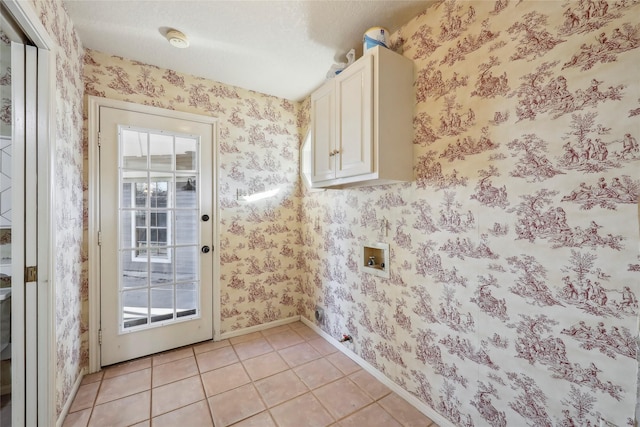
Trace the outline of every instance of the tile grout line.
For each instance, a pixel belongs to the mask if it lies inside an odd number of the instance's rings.
[[[265,409],[234,422],[231,426],[235,425],[261,413],[266,412],[275,425],[279,425],[271,412],[272,407],[269,407],[263,397],[258,390],[256,386],[256,381],[264,380],[285,372],[291,371],[295,377],[302,383],[307,390],[303,393],[272,406],[275,408],[292,401],[308,393],[314,398],[333,420],[332,425],[345,419],[375,404],[379,405],[383,411],[400,424],[404,426],[404,424],[385,409],[379,402],[394,392],[391,390],[379,397],[374,397],[350,377],[362,369],[361,368],[347,374],[328,358],[337,352],[325,354],[309,343],[309,342],[323,337],[317,334],[312,337],[303,335],[296,331],[296,329],[290,327],[277,333],[280,333],[293,332],[303,340],[303,342],[296,343],[277,349],[273,346],[271,342],[267,337],[278,334],[264,335],[263,331],[254,339],[233,344],[229,341],[230,346],[248,378],[249,382],[257,393]],[[309,345],[321,356],[292,367],[284,358],[283,360],[287,368],[283,371],[277,372],[255,381],[249,374],[244,362],[266,355],[273,353],[282,358],[280,351],[305,343]],[[343,379],[347,379],[359,390],[363,392],[366,396],[372,399],[372,401],[340,418],[335,417],[313,392]],[[316,387],[313,389],[305,383],[295,370],[296,369],[319,360],[324,360],[340,372],[341,377]],[[270,345],[271,351],[242,360],[236,350],[236,345],[250,342],[262,338]],[[216,395],[207,396],[205,387],[197,356],[195,352],[197,343],[189,346],[191,355],[167,362],[162,363],[157,366],[173,362],[190,357],[194,358],[202,390],[209,409],[209,414],[212,424],[215,425],[213,414],[213,410],[208,399]],[[149,415],[149,423],[151,424],[153,417],[153,374],[156,366],[153,362],[153,356],[151,356],[150,398]],[[94,414],[98,397],[103,386],[105,371],[99,381],[98,389],[95,395],[87,423],[89,425]],[[172,410],[160,415],[167,414],[193,404],[200,402],[199,400]],[[163,385],[167,385],[192,377],[186,377]],[[229,346],[224,346],[208,350],[211,352]],[[242,387],[239,386],[218,394],[221,394]],[[132,372],[128,372],[114,377],[125,375]],[[146,368],[141,368],[136,371],[144,370]],[[204,354],[208,351],[206,351],[198,354]],[[223,366],[215,369],[223,368]]]
[[[195,350],[192,348],[196,365],[198,372],[198,376],[204,397],[204,399],[203,399],[206,403],[208,410],[210,421],[211,419],[212,426],[215,426],[215,423],[213,417],[212,409],[208,399],[202,376],[203,373],[200,371],[200,367],[198,362],[198,358],[196,357]],[[199,353],[202,354],[204,353]],[[196,403],[198,402],[193,402]]]
[[[150,381],[150,388],[149,393],[150,391],[149,410],[149,415],[148,419],[150,427],[152,425],[153,405],[153,389],[154,367],[153,358],[152,356],[150,362],[151,366],[150,377],[149,383]]]
[[[95,396],[93,400],[93,404],[92,404],[90,413],[86,426],[89,426],[94,413],[94,410],[96,406],[98,396],[102,387],[102,383],[104,379],[104,372],[101,377],[98,389]]]

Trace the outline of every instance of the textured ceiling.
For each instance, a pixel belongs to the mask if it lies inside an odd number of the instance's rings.
[[[352,48],[356,48],[356,58],[362,54],[362,38],[365,31],[372,26],[383,26],[393,32],[429,6],[432,1],[375,0],[365,1],[239,1],[217,1],[157,0],[153,1],[91,0],[65,0],[65,5],[79,35],[84,47],[236,86],[292,100],[301,100],[321,84],[334,62],[346,62],[345,54]],[[184,32],[190,40],[190,47],[186,49],[173,48],[166,40],[165,33],[172,28]]]

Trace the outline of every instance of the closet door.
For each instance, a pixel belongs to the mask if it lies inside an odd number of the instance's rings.
[[[38,425],[38,321],[37,242],[37,202],[38,192],[37,173],[25,174],[26,170],[37,171],[38,95],[38,51],[35,47],[13,42],[9,45],[6,41],[2,46],[2,55],[0,76],[3,104],[0,132],[0,383],[0,398],[1,402],[0,425],[7,426]]]
[[[50,207],[53,196],[50,186],[51,156],[49,143],[52,139],[50,124],[50,98],[53,80],[50,72],[53,59],[48,55],[53,42],[28,4],[18,0],[2,0],[0,6],[0,426],[43,426],[55,424],[54,383],[55,360],[54,339],[55,334],[53,297],[55,284],[49,280],[50,263],[51,225]]]

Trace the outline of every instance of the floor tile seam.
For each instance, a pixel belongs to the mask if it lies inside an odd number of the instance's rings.
[[[314,359],[305,364],[299,365],[295,367],[290,369],[299,379],[304,385],[308,387],[310,391],[316,390],[320,388],[328,385],[338,381],[344,378],[348,378],[349,377],[337,368],[340,373],[342,376],[341,377],[322,384],[313,388],[306,384],[306,382],[299,376],[295,370],[296,369],[300,367],[316,361],[320,359]]]
[[[276,404],[270,406],[266,405],[267,408],[278,406],[283,403],[294,399],[312,391],[310,387],[300,379],[292,369],[289,369],[306,389],[305,391],[297,395]],[[254,386],[258,392],[261,396],[262,397],[260,391],[254,382]],[[282,371],[284,372],[277,373],[280,374],[287,371]],[[263,401],[267,402],[265,400],[263,397]]]
[[[343,379],[346,379],[352,383],[359,390],[367,397],[371,399],[371,402],[360,408],[344,416],[339,419],[341,420],[363,409],[367,406],[369,406],[374,403],[377,403],[377,400],[372,397],[367,393],[352,380],[346,375],[341,378],[335,380],[325,384],[312,390],[311,391],[316,399],[322,404],[324,404],[319,397],[314,392],[318,391],[319,389],[329,385],[337,382]],[[326,408],[329,413],[335,418],[331,412]],[[340,421],[337,418],[336,422]]]
[[[344,375],[349,376],[363,369],[361,366],[356,364],[358,367],[358,369],[348,373],[344,372],[337,364],[332,362],[332,361],[327,357],[332,355],[330,355],[326,356],[325,356],[329,362],[330,363],[337,369],[341,371]],[[334,354],[336,353],[331,353]],[[349,356],[344,356],[347,357]]]
[[[213,419],[213,415],[211,406],[209,402],[205,385],[200,372],[197,376],[198,376],[204,397],[204,399],[207,403],[207,407],[209,408],[209,416],[211,420],[212,425],[215,426],[215,423]],[[196,359],[196,365],[199,372],[199,365],[198,367],[197,357]]]
[[[162,352],[158,354],[155,354],[151,355],[151,366],[159,366],[174,362],[190,357],[195,357],[195,353],[193,349],[193,345],[186,345],[188,346],[183,346],[176,349],[173,349],[167,352]],[[159,363],[155,363],[153,359],[156,357],[158,357],[163,354],[169,354],[173,352],[177,352],[185,349],[188,348],[191,350],[191,355],[189,355],[175,359],[164,362]]]
[[[389,411],[381,404],[379,402],[390,395],[394,393],[392,392],[377,400],[376,401],[375,403],[378,403],[381,408],[402,426],[405,427],[410,427],[414,424],[406,424],[403,422]],[[421,413],[423,416],[427,417],[430,421],[430,423],[424,427],[437,427],[437,425],[432,420],[425,415]],[[405,399],[398,395],[399,399],[405,400]]]
[[[150,366],[141,367],[141,368],[130,371],[125,372],[115,375],[109,377],[105,377],[108,371],[109,370],[105,371],[105,375],[103,375],[101,382],[113,380],[122,376],[127,375],[133,374],[137,372],[143,371],[147,369],[151,369],[153,365],[148,365]]]
[[[253,340],[241,342],[237,344],[237,345],[249,343],[253,341],[257,341],[258,339],[262,339],[268,344],[271,349],[271,351],[277,351],[271,344],[270,342],[263,337],[259,338],[257,338]],[[249,357],[245,359],[242,359],[236,348],[236,345],[232,344],[233,349],[240,361],[250,359],[252,358],[261,356],[261,355],[269,353],[269,352],[256,355],[256,356]]]
[[[150,369],[149,387],[132,393],[123,395],[98,403],[98,398],[102,389],[105,380],[101,381],[99,389],[94,400],[94,406],[102,405],[117,400],[128,397],[147,391],[151,391],[153,387],[152,388],[153,373],[152,368],[144,368],[146,369]]]
[[[193,374],[186,377],[173,380],[169,382],[154,386],[153,383],[149,390],[152,391],[156,389],[174,384],[180,381],[181,381],[192,378],[196,376],[200,376],[201,374],[197,372]],[[206,371],[209,372],[211,371]]]
[[[154,370],[156,366],[154,364],[152,358],[151,363],[151,379],[150,383],[151,388],[150,389],[149,408],[149,412],[148,417],[150,427],[152,425],[153,409],[153,403],[154,395],[153,391],[154,387],[153,386]]]
[[[241,359],[238,353],[235,348],[233,350],[238,358],[238,362],[242,363],[244,367],[244,362],[264,356],[273,352],[276,352],[277,354],[277,351],[273,349],[272,351],[254,356],[245,359]],[[280,354],[279,357],[281,357]]]
[[[205,373],[209,372],[229,366],[242,361],[237,353],[235,349],[232,348],[232,349],[237,360],[231,362],[227,364],[215,367],[215,368],[204,371],[201,370],[197,355],[196,354],[195,360],[196,358],[196,364],[199,374],[201,375]],[[199,353],[199,355],[205,354],[209,352],[202,352],[204,353]],[[217,348],[216,350],[208,351],[210,352],[218,350]]]
[[[228,339],[224,339],[217,341],[213,339],[209,340],[207,340],[192,344],[191,346],[195,355],[196,355],[210,351],[221,349],[231,345]],[[210,343],[219,344],[224,343],[226,341],[227,345],[222,345],[219,347],[209,350],[196,353],[196,349],[199,347],[203,347]]]
[[[255,386],[254,382],[251,378],[243,364],[239,362],[242,367],[249,381],[245,383],[239,385],[223,391],[216,393],[212,395],[207,395],[207,391],[203,381],[202,380],[202,375],[204,374],[200,374],[201,382],[203,387],[204,395],[205,393],[205,398],[207,398],[219,395],[225,393],[229,391],[238,389],[239,388],[248,384],[252,384],[258,393],[259,394],[260,394]],[[211,372],[213,371],[208,371],[205,373]],[[224,368],[223,366],[222,368],[218,368],[220,369]],[[227,367],[229,366],[231,365],[227,365]]]
[[[268,408],[266,408],[266,409],[248,417],[241,420],[237,421],[227,427],[232,427],[236,426],[246,420],[250,418],[260,414],[264,412],[267,413],[270,418],[275,426],[278,426],[278,424]]]
[[[385,398],[391,394],[393,393],[393,391],[387,388],[388,391],[385,394],[380,397],[376,397],[372,396],[370,393],[366,393],[373,399],[377,402]],[[357,383],[356,384],[357,386]],[[362,390],[362,387],[361,388]]]
[[[380,397],[375,397],[370,393],[362,386],[360,386],[357,382],[352,379],[351,380],[351,376],[361,371],[368,373],[366,370],[360,370],[352,373],[348,375],[344,375],[348,378],[361,390],[367,395],[373,399],[376,402],[383,399],[393,393],[393,392],[390,388],[385,385],[386,392]],[[374,377],[373,377],[376,382],[381,383],[381,381]]]
[[[348,414],[343,416],[340,418],[336,419],[336,423],[340,422],[364,410],[369,407],[377,404],[377,401],[373,401]],[[378,404],[382,410],[388,414],[391,418],[398,422],[398,424],[404,427],[405,425],[394,417],[380,405]]]
[[[209,396],[205,396],[205,401],[206,399],[209,409],[210,415],[212,418],[212,422],[215,427],[215,421],[213,417],[213,413],[214,409],[212,405],[211,399],[214,397],[250,384],[252,385],[262,404],[264,409],[258,413],[268,410],[269,408],[259,391],[253,382],[248,383],[244,384],[229,390]],[[236,424],[245,420],[257,414],[257,412],[253,414],[245,417],[233,423]]]
[[[313,392],[313,390],[309,390],[308,392],[298,395],[279,403],[276,405],[266,408],[270,411],[290,402],[303,396],[306,394],[311,394],[312,396],[325,411],[328,414],[332,421],[331,425],[335,424],[337,421],[333,415],[317,396]],[[276,425],[279,426],[279,425],[275,419],[272,414],[272,418],[276,421]]]
[[[309,345],[312,350],[316,352],[319,356],[313,359],[311,359],[299,365],[294,366],[291,368],[293,368],[304,365],[305,364],[321,358],[325,358],[325,356],[324,356],[310,344]],[[298,345],[302,343],[298,343],[298,344],[278,350],[276,350],[280,356],[281,357],[285,360],[285,361],[289,366],[289,362],[287,362],[286,358],[279,352],[295,346],[296,345]]]
[[[154,385],[153,378],[154,378],[153,374],[153,370],[162,366],[168,365],[168,363],[163,363],[159,365],[153,367],[153,369],[151,372],[151,389],[161,387],[164,385],[171,384],[177,381],[180,381],[198,375],[200,372],[198,368],[198,361],[195,356],[189,356],[189,357],[184,357],[181,359],[172,360],[170,363],[176,362],[187,359],[190,357],[192,357],[194,362],[196,366],[196,372],[193,374],[164,383],[158,385]],[[170,371],[173,372],[173,370]]]
[[[170,413],[198,403],[204,401],[208,400],[205,396],[204,398],[199,400],[184,404],[171,410],[154,415],[153,412],[153,403],[151,400],[150,411],[150,416],[149,420],[151,420]]]
[[[265,336],[265,332],[273,328],[269,328],[261,331],[260,332],[261,335],[266,338],[267,336],[274,335],[280,333],[282,333],[282,331],[273,333],[266,335]],[[287,324],[281,326],[288,326],[288,330],[294,330]],[[274,328],[276,328],[281,327],[279,326],[278,326]]]
[[[293,370],[293,368],[289,367],[287,366],[284,370],[277,372],[275,372],[264,377],[262,377],[258,379],[253,379],[249,374],[249,377],[254,384],[258,382],[260,382],[264,380],[283,373],[287,371],[288,370]],[[246,367],[245,365],[245,369],[246,371]],[[287,363],[285,362],[284,362],[285,364]]]
[[[136,369],[132,371],[125,372],[117,375],[111,376],[107,378],[102,377],[104,378],[100,381],[110,380],[126,375],[141,371],[146,369],[150,369],[151,368],[151,364],[150,366],[139,368],[141,369]]]
[[[94,414],[95,410],[98,406],[103,406],[107,404],[115,402],[119,400],[126,399],[140,394],[149,392],[150,396],[150,400],[149,413],[150,416],[151,410],[151,390],[149,389],[150,390],[145,390],[129,395],[121,397],[117,399],[112,400],[102,403],[98,404],[94,404],[94,406],[90,409],[92,409],[91,414],[88,421],[87,426],[91,425],[91,420]],[[146,418],[145,420],[139,421],[142,422],[148,420],[150,420],[150,418]]]
[[[88,418],[87,421],[86,426],[89,426],[94,413],[94,410],[96,406],[96,403],[99,392],[102,386],[102,380],[101,378],[96,395],[93,400],[93,403],[91,407],[86,409],[90,409],[90,413]],[[68,414],[65,417],[66,420],[66,417]]]
[[[332,419],[332,423],[329,425],[332,425],[338,422],[337,419],[329,409],[320,399],[314,392],[314,390],[310,391],[310,392],[314,398],[326,412],[330,417]]]
[[[271,346],[275,348],[271,342],[272,341],[269,341],[268,337],[271,336],[286,332],[286,331],[273,334],[272,334],[265,336],[264,335],[263,331],[261,331],[262,336],[263,334],[264,339],[268,341]],[[306,341],[306,339],[294,330],[291,328],[289,328],[289,332],[291,332],[295,334],[304,341]],[[295,343],[282,348],[286,348],[302,343]],[[275,350],[279,350],[281,349],[277,349]]]
[[[75,410],[72,410],[74,404],[80,392],[80,388],[84,386],[80,386],[74,397],[68,412],[68,414],[77,413],[75,412],[80,412],[87,409],[92,409],[95,405],[101,385],[101,381],[92,400],[91,406],[89,406]],[[94,384],[98,381],[91,383],[83,385],[86,386],[91,384]]]

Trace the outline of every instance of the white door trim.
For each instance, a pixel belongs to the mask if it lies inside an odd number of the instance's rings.
[[[56,88],[55,63],[55,56],[49,53],[56,45],[29,2],[18,0],[3,0],[4,5],[25,34],[39,50],[38,69],[38,94],[37,129],[38,147],[37,151],[38,161],[38,214],[37,218],[38,236],[38,279],[37,283],[39,300],[38,313],[38,355],[37,359],[38,369],[38,394],[37,398],[38,424],[45,425],[56,425],[56,381],[57,363],[55,303],[55,284],[53,274],[55,262],[51,254],[55,253],[56,238],[51,208],[55,200],[54,188],[51,184],[55,178],[55,131],[56,115],[55,92]]]
[[[89,373],[100,371],[100,349],[99,340],[100,318],[100,251],[98,243],[98,231],[100,227],[99,160],[98,140],[99,120],[99,108],[104,107],[117,108],[136,112],[168,116],[173,118],[212,124],[214,128],[214,138],[213,145],[214,161],[212,173],[214,182],[212,186],[215,215],[216,220],[213,224],[214,259],[213,274],[213,312],[212,316],[214,336],[214,340],[218,340],[220,336],[220,284],[219,275],[220,269],[219,228],[218,173],[219,165],[218,118],[142,105],[118,100],[88,96],[88,142],[89,148],[88,181],[88,233],[89,327]]]

